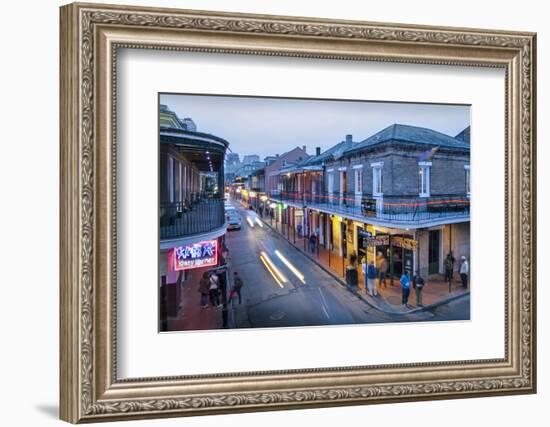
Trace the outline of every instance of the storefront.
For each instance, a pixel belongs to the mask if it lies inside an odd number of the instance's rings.
[[[388,273],[391,277],[399,279],[404,271],[409,273],[412,277],[415,271],[416,255],[418,244],[413,235],[406,233],[401,233],[400,230],[387,229],[381,230],[369,225],[357,226],[357,248],[359,259],[366,258],[368,262],[373,261],[378,269],[383,259],[387,260],[388,266]]]

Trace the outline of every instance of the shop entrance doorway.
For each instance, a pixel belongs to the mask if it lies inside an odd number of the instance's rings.
[[[428,270],[428,274],[439,274],[440,252],[441,230],[429,230],[429,245],[428,249],[429,253],[428,255],[429,261]]]

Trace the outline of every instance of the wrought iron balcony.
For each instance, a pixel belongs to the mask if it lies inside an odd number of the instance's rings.
[[[470,211],[470,201],[466,194],[457,194],[437,195],[426,197],[399,195],[372,197],[373,196],[352,193],[326,192],[317,193],[280,191],[276,194],[271,193],[271,198],[283,202],[288,202],[316,209],[326,210],[338,214],[349,214],[357,216],[369,217],[380,221],[409,223],[426,221],[443,218],[462,218],[469,217]]]
[[[160,239],[163,240],[194,235],[213,231],[223,226],[225,222],[224,203],[223,199],[217,198],[209,198],[196,196],[194,202],[189,201],[163,204],[160,205]]]

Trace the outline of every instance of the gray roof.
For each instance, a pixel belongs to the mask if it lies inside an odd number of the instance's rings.
[[[455,138],[464,142],[468,144],[470,144],[470,126],[469,126],[465,128],[465,129],[455,136]]]
[[[336,154],[337,157],[339,154],[344,152],[352,146],[353,142],[349,141],[342,141],[317,156],[312,156],[297,164],[297,166],[304,166],[317,164],[321,163],[326,160],[332,160]]]
[[[469,150],[471,146],[465,142],[442,133],[429,129],[415,126],[400,124],[393,124],[375,134],[345,151],[345,155],[362,149],[389,141],[395,141],[416,144],[431,146],[436,146],[454,149]]]

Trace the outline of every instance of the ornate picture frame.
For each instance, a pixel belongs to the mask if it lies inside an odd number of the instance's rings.
[[[70,423],[304,408],[527,393],[536,393],[536,115],[536,34],[530,33],[314,19],[76,3],[61,7],[61,28],[60,133],[61,137],[60,266],[60,350],[61,418]],[[423,64],[460,65],[503,68],[506,74],[505,101],[505,235],[505,357],[501,359],[304,369],[283,371],[229,373],[123,380],[117,379],[116,289],[117,245],[116,222],[116,125],[117,50],[122,48],[164,50]]]

